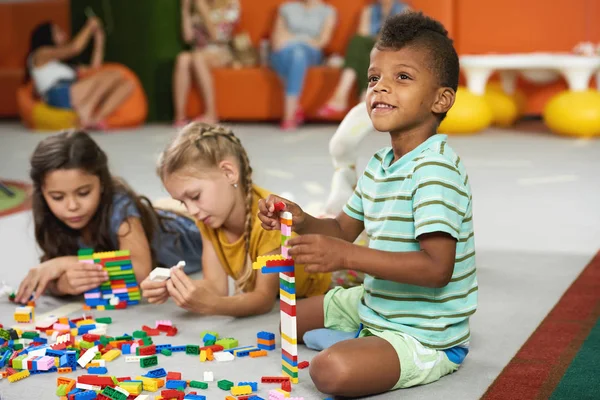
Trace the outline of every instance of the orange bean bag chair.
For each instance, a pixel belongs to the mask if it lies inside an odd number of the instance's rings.
[[[24,125],[31,129],[43,131],[52,131],[73,128],[77,122],[77,117],[74,111],[50,107],[37,97],[33,87],[33,83],[29,82],[18,89],[17,94],[17,100],[19,115]],[[134,89],[130,95],[106,120],[107,124],[111,129],[133,127],[141,125],[147,117],[148,105],[146,95],[137,76],[128,68],[123,65],[114,63],[108,63],[101,66],[99,70],[118,70],[130,81],[134,83]],[[83,73],[82,77],[88,76],[98,70]]]

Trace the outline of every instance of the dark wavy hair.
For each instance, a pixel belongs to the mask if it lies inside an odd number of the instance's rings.
[[[41,257],[42,262],[61,256],[76,255],[79,248],[78,242],[80,232],[69,227],[57,218],[51,211],[42,194],[45,177],[50,172],[62,169],[81,169],[99,178],[102,189],[99,205],[88,226],[94,234],[91,245],[95,251],[110,251],[115,249],[115,244],[111,241],[110,223],[113,207],[113,197],[115,193],[124,192],[138,209],[145,235],[150,245],[156,229],[160,228],[160,218],[146,197],[137,195],[122,179],[112,177],[109,170],[106,154],[86,132],[74,130],[47,137],[38,144],[30,159],[30,177],[33,183],[32,204],[36,240],[43,253]],[[151,248],[154,267],[156,263],[154,252]]]

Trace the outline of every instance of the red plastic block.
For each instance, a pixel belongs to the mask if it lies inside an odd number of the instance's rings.
[[[288,377],[282,377],[268,376],[264,376],[262,377],[261,378],[261,382],[264,383],[281,383],[285,381],[290,381],[290,378]]]
[[[308,367],[309,367],[309,362],[307,361],[303,361],[298,364],[298,369],[304,369]]]
[[[176,327],[172,326],[167,332],[166,330],[166,336],[175,336],[177,334],[178,330]]]
[[[280,310],[291,316],[296,316],[296,307],[295,305],[291,305],[287,303],[284,301],[280,301]]]
[[[181,380],[181,373],[179,372],[168,372],[166,378],[167,382],[169,380]]]
[[[179,400],[183,400],[185,394],[184,392],[172,389],[168,389],[166,390],[162,390],[161,393],[161,397],[164,399],[171,399],[175,398]]]
[[[14,369],[10,367],[8,367],[7,366],[6,371],[8,375],[9,376],[14,374],[18,372]]]
[[[247,400],[254,395],[241,395],[243,396],[239,396],[238,395],[237,400]]]
[[[291,259],[279,260],[270,260],[266,261],[266,267],[277,267],[288,266],[292,266],[296,265],[294,260],[290,258]]]
[[[88,375],[82,375],[77,378],[77,382],[91,385],[100,386],[102,387],[107,386],[114,387],[115,385],[111,377],[104,376]]]
[[[205,350],[205,351],[210,350],[214,353],[215,352],[219,352],[224,350],[224,347],[220,345],[212,345],[210,346],[205,346],[200,348],[200,351]]]
[[[154,328],[162,332],[167,332],[174,326],[160,324],[158,325]]]
[[[282,355],[284,355],[288,358],[295,362],[299,361],[297,356],[293,356],[282,348]]]
[[[87,333],[83,335],[82,334],[82,339],[88,342],[94,342],[100,340],[100,335]]]
[[[139,348],[139,355],[152,355],[156,354],[156,347],[153,343],[153,345],[146,346]]]
[[[101,393],[98,393],[96,396],[96,400],[113,400],[109,397],[108,397],[105,395]]]
[[[66,347],[66,343],[61,343],[59,344],[55,344],[51,346],[52,349],[57,350],[65,350],[67,346]]]
[[[127,307],[127,302],[123,301],[119,303],[115,306],[115,309],[126,309]]]
[[[279,212],[284,210],[285,208],[285,203],[283,202],[278,202],[274,204],[274,210]]]
[[[148,336],[156,336],[160,335],[160,331],[157,329],[152,328],[145,325],[142,327],[142,331],[146,332]]]
[[[281,389],[289,393],[292,391],[291,385],[291,381],[287,380],[289,381],[282,382],[281,387]]]
[[[295,272],[280,272],[283,274],[289,277],[295,277]]]
[[[116,377],[117,381],[121,382],[126,381],[130,381],[131,379],[131,377],[117,377],[117,379]]]

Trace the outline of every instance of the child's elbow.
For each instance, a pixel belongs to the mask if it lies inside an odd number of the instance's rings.
[[[452,278],[453,272],[453,268],[443,268],[440,272],[436,273],[432,278],[431,283],[431,287],[434,288],[442,288],[448,285],[450,282]]]

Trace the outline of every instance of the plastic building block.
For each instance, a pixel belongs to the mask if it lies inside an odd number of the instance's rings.
[[[166,389],[168,390],[162,390],[161,393],[161,397],[164,399],[176,399],[181,400],[185,397],[185,393],[180,391],[171,389]]]
[[[235,357],[232,353],[228,352],[226,352],[220,351],[222,352],[217,352],[213,353],[214,359],[218,362],[222,362],[233,361]]]
[[[251,358],[255,358],[260,357],[267,356],[267,351],[265,350],[260,350],[256,351],[253,351],[249,353],[249,354]]]
[[[142,395],[138,395],[134,400],[148,400],[150,399],[148,395],[140,394]]]
[[[153,366],[158,365],[158,360],[156,355],[151,356],[145,357],[140,359],[140,367],[145,368],[147,368]]]
[[[148,336],[147,332],[146,332],[142,330],[138,330],[133,332],[133,337],[136,338],[141,338],[146,337]]]
[[[151,378],[160,378],[165,377],[167,376],[167,372],[163,369],[165,368],[156,368],[158,369],[151,370],[147,372],[145,376]]]
[[[193,355],[199,355],[200,353],[199,346],[197,345],[187,345],[186,348],[186,354]]]
[[[307,361],[303,361],[299,363],[298,366],[299,369],[304,369],[308,367],[309,367],[309,362]]]
[[[187,382],[184,380],[167,380],[166,385],[167,388],[170,389],[185,389],[187,386]]]
[[[179,372],[167,372],[166,378],[167,382],[169,380],[181,380],[181,373]]]
[[[249,385],[252,389],[253,393],[254,392],[258,390],[258,383],[256,382],[238,382],[238,386],[244,386]]]
[[[292,392],[291,381],[283,381],[281,385],[281,389],[287,392]]]
[[[30,371],[26,370],[25,370],[9,375],[8,378],[9,382],[13,383],[14,382],[24,379],[30,376]]]
[[[208,385],[207,383],[193,380],[189,382],[189,386],[192,388],[208,389]]]
[[[205,371],[203,375],[203,380],[206,382],[210,382],[214,381],[214,376],[212,371]]]
[[[161,353],[162,354],[166,356],[170,356],[172,355],[172,351],[168,349],[165,348],[160,351]]]
[[[150,345],[136,348],[136,354],[142,356],[148,355],[152,355],[156,354],[156,346],[152,344]]]
[[[87,369],[87,370],[89,374],[94,374],[99,375],[106,374],[108,370],[104,367],[91,367]]]
[[[187,394],[186,396],[185,394],[184,400],[206,400],[206,396],[194,394]]]
[[[257,339],[271,340],[275,340],[275,334],[270,332],[262,331],[261,331],[257,333]]]
[[[218,338],[214,335],[210,333],[206,333],[202,339],[204,342],[211,341],[216,341],[217,339]]]
[[[281,383],[285,381],[290,381],[290,377],[285,376],[285,377],[264,376],[263,376],[261,379],[261,382],[264,383]]]
[[[212,340],[216,340],[219,338],[219,334],[217,332],[213,331],[209,331],[205,330],[200,333],[200,338],[204,341],[208,340],[205,337],[208,335],[212,336],[215,338]]]
[[[252,392],[252,387],[249,385],[244,385],[242,386],[233,386],[230,388],[231,392],[231,394],[236,396],[243,395],[251,394]]]
[[[221,389],[227,391],[229,391],[234,385],[234,383],[228,380],[220,380],[217,382],[217,386]]]
[[[117,349],[112,349],[102,355],[101,359],[105,360],[106,361],[112,361],[121,355],[121,351]]]
[[[158,267],[154,269],[150,273],[149,277],[151,281],[155,281],[159,282],[168,280],[170,277],[171,272],[170,268],[166,268]]]

